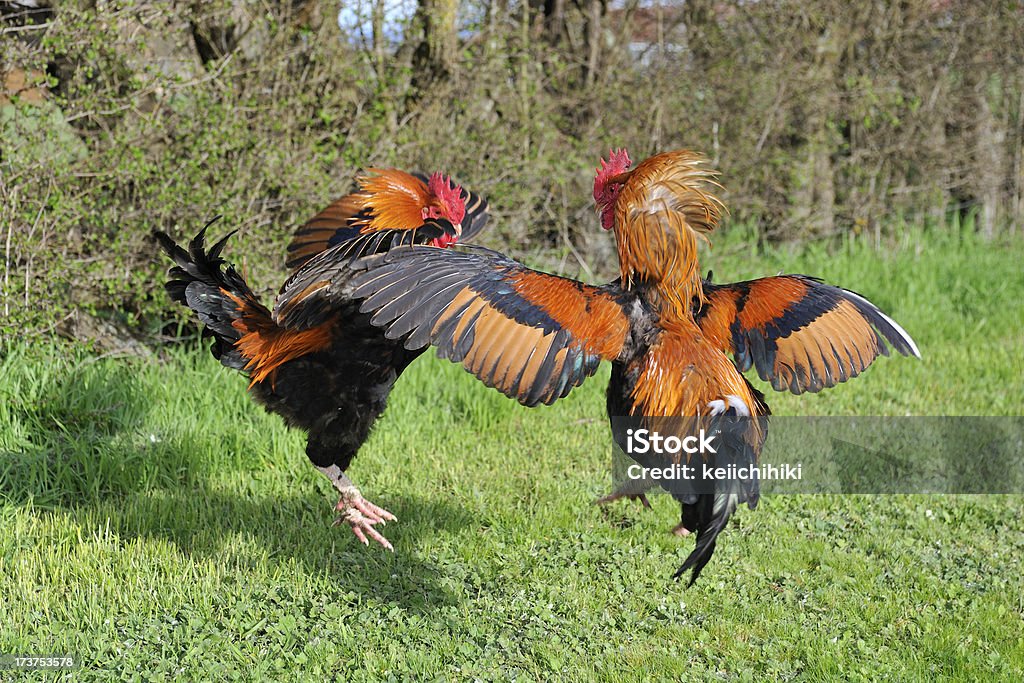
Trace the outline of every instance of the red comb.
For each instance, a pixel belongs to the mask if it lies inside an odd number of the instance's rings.
[[[593,192],[595,201],[600,202],[604,194],[605,188],[609,179],[628,170],[631,165],[631,161],[628,152],[624,149],[614,150],[610,151],[608,161],[602,158],[600,167],[596,169],[596,173]]]
[[[462,198],[461,187],[453,183],[449,177],[443,175],[439,172],[435,172],[430,177],[428,183],[428,189],[437,199],[439,204],[446,208],[446,214],[445,218],[454,224],[461,224],[465,214],[465,204]]]

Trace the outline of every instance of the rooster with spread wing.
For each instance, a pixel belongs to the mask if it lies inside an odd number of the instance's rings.
[[[173,300],[193,310],[204,327],[204,336],[213,336],[212,353],[226,366],[249,374],[251,395],[269,410],[282,416],[289,425],[308,431],[307,456],[340,494],[337,523],[347,523],[365,545],[371,539],[391,550],[391,544],[373,527],[395,519],[391,513],[365,499],[344,473],[386,405],[387,398],[399,374],[422,352],[387,338],[352,301],[335,299],[315,324],[300,328],[280,326],[235,269],[220,257],[227,238],[206,249],[204,228],[184,250],[163,232],[155,235],[174,263],[166,288]],[[400,245],[427,245],[440,249],[476,235],[487,223],[487,203],[437,173],[428,178],[392,169],[372,170],[358,178],[358,189],[331,204],[298,230],[289,248],[288,266],[315,278],[316,268],[305,264],[327,251],[329,258],[317,261],[322,265],[387,251]]]
[[[294,274],[280,294],[273,315],[276,324],[286,329],[314,330],[355,298],[388,339],[414,351],[433,344],[441,356],[461,364],[485,383],[528,406],[553,403],[595,372],[602,359],[613,363],[606,404],[617,444],[626,442],[625,423],[657,425],[662,417],[712,420],[733,459],[755,463],[766,436],[764,397],[741,373],[752,367],[777,390],[818,391],[860,374],[878,355],[889,355],[886,341],[903,355],[919,355],[913,341],[902,328],[862,296],[799,274],[717,286],[699,277],[697,243],[717,226],[723,206],[711,193],[718,184],[700,156],[684,150],[653,156],[633,168],[624,150],[603,161],[594,181],[594,195],[604,228],[615,231],[621,279],[600,287],[532,270],[499,253],[479,247],[404,246],[350,262],[325,254]],[[758,502],[756,479],[706,492],[671,491],[683,506],[678,533],[696,532],[696,546],[674,576],[692,569],[691,584],[711,557],[719,534],[739,504]],[[621,491],[604,498],[609,500],[636,492]]]

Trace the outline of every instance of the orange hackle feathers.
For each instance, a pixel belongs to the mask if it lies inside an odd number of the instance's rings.
[[[467,193],[449,177],[437,171],[426,179],[395,169],[370,169],[356,178],[358,190],[336,200],[298,229],[288,248],[287,268],[296,269],[332,246],[355,239],[358,235],[388,230],[416,231],[429,219],[444,219],[455,229],[433,239],[430,243],[436,246],[447,246],[457,241],[461,235],[461,224],[467,213],[466,199],[472,199],[472,207],[478,217],[481,212],[486,212],[486,204],[477,196]]]
[[[370,209],[371,216],[362,228],[362,232],[395,229],[407,229],[422,224],[424,217],[424,210],[431,205],[432,195],[425,183],[409,173],[395,169],[371,169],[357,179],[363,197],[364,207]]]
[[[220,289],[222,293],[233,301],[242,315],[231,323],[242,335],[234,345],[248,362],[244,369],[250,373],[250,387],[269,378],[273,381],[273,375],[276,369],[285,363],[303,356],[326,348],[331,342],[333,319],[314,327],[302,330],[283,329],[275,324],[266,308],[257,302],[245,300],[224,289]]]
[[[714,180],[716,173],[706,167],[704,156],[685,150],[660,154],[649,158],[628,173],[615,204],[615,228],[622,280],[629,289],[639,285],[647,287],[653,301],[662,313],[682,317],[690,314],[693,298],[704,298],[697,260],[698,239],[702,239],[717,226],[724,209],[722,202],[709,191],[719,186]]]
[[[361,233],[396,229],[401,230],[414,229],[429,218],[443,218],[458,226],[466,214],[461,188],[441,173],[434,173],[427,183],[408,173],[395,169],[372,169],[357,178],[360,190],[356,195],[362,198],[363,208],[369,209],[369,217],[363,220]]]

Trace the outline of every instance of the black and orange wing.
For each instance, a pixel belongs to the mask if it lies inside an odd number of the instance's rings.
[[[358,304],[351,295],[350,279],[357,271],[352,270],[352,264],[367,256],[384,253],[402,246],[409,246],[444,235],[454,236],[455,230],[451,223],[442,219],[430,219],[418,228],[410,230],[381,230],[358,234],[306,259],[283,284],[276,301],[274,316],[280,326],[295,329],[306,329],[320,325],[343,309],[348,314],[358,312]]]
[[[534,271],[499,253],[479,247],[440,248],[416,245],[361,259],[332,273],[329,284],[316,288],[315,283],[297,282],[295,297],[287,290],[281,294],[275,314],[287,325],[292,319],[308,324],[305,308],[327,309],[324,302],[363,299],[361,311],[372,314],[372,324],[384,328],[387,338],[402,339],[409,350],[435,345],[440,356],[459,363],[488,385],[528,406],[556,401],[595,372],[602,359],[617,359],[628,337],[629,323],[625,309],[629,297],[616,286],[594,287],[573,280]]]
[[[334,201],[299,228],[296,231],[287,248],[286,268],[296,269],[321,252],[358,236],[362,226],[370,218],[368,209],[364,208],[365,194],[360,192],[353,192]]]
[[[364,226],[371,219],[370,211],[365,205],[367,194],[357,191],[337,199],[303,225],[297,229],[287,248],[286,268],[293,270],[298,269],[314,257],[331,248],[360,237]],[[462,188],[461,195],[465,204],[465,215],[462,222],[460,241],[470,241],[481,232],[489,220],[489,204],[479,195]],[[431,229],[430,224],[409,226],[410,230],[418,230],[414,238],[407,242],[421,244],[441,235]],[[428,183],[428,177],[420,173],[413,173],[415,177],[424,183]],[[377,245],[384,245],[382,241],[376,241]]]
[[[889,356],[888,343],[902,355],[920,356],[917,346],[904,329],[864,297],[852,291],[825,284],[815,278],[799,275],[784,275],[725,285],[703,284],[707,303],[697,311],[696,318],[705,337],[724,351],[731,351],[741,372],[754,367],[758,375],[779,391],[787,390],[796,394],[819,391],[858,375],[880,355]]]

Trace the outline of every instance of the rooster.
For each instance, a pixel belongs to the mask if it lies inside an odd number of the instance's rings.
[[[396,519],[394,515],[364,498],[345,472],[383,410],[396,379],[421,350],[408,350],[371,325],[354,302],[335,301],[331,311],[314,325],[297,329],[280,326],[236,270],[220,257],[229,236],[206,249],[204,228],[184,250],[163,232],[154,235],[175,264],[165,287],[173,300],[191,309],[205,327],[203,336],[213,336],[212,353],[224,365],[249,374],[251,396],[292,426],[308,431],[307,456],[339,493],[336,524],[347,523],[362,544],[372,540],[390,550],[392,544],[373,527]],[[488,219],[486,202],[437,173],[428,178],[392,169],[372,170],[358,178],[358,190],[334,202],[298,230],[289,247],[288,267],[299,268],[326,250],[340,260],[384,252],[399,245],[429,245],[443,248],[479,233]],[[317,272],[308,265],[303,272]]]
[[[718,185],[702,157],[686,150],[655,155],[633,168],[624,149],[603,160],[594,180],[594,195],[603,228],[615,231],[621,278],[607,285],[594,286],[530,269],[495,251],[469,245],[445,250],[414,245],[308,272],[297,271],[279,295],[274,314],[277,325],[314,329],[340,306],[359,298],[372,324],[386,330],[385,336],[414,351],[433,344],[441,356],[461,364],[486,384],[528,406],[553,403],[595,372],[602,359],[613,362],[606,403],[616,443],[623,447],[628,438],[627,425],[659,427],[667,417],[684,438],[703,423],[716,430],[733,461],[756,462],[766,436],[768,408],[761,393],[741,374],[752,367],[777,390],[817,391],[856,376],[891,345],[901,354],[919,356],[916,345],[902,328],[862,296],[802,275],[787,275],[719,286],[700,278],[696,247],[718,224],[724,205],[711,193]],[[679,534],[696,532],[696,544],[674,577],[691,570],[690,583],[696,580],[714,552],[717,538],[740,503],[755,507],[759,494],[757,480],[724,485],[712,491],[670,490],[683,506]],[[619,490],[604,502],[626,495],[642,498],[642,492]]]
[[[357,179],[357,190],[333,202],[298,229],[287,248],[288,256],[285,267],[295,270],[326,249],[343,243],[360,244],[355,239],[367,232],[398,231],[398,236],[408,236],[408,230],[418,228],[423,234],[415,242],[441,247],[472,239],[484,228],[488,219],[488,206],[480,196],[460,188],[456,191],[445,185],[447,181],[438,174],[430,177],[417,173],[409,174],[393,169],[378,171],[372,170]],[[447,219],[454,224],[455,233],[445,232],[439,223],[424,223],[432,219]],[[457,218],[461,200],[463,219]],[[380,251],[378,245],[369,251]]]

